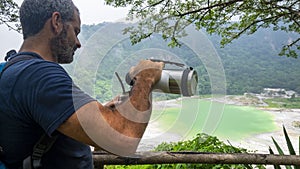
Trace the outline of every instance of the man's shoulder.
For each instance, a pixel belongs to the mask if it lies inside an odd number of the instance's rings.
[[[12,84],[17,88],[29,87],[30,88],[35,87],[33,88],[38,88],[38,86],[42,86],[51,84],[55,84],[58,82],[64,81],[64,85],[65,84],[71,85],[72,80],[71,78],[62,66],[54,62],[52,62],[46,61],[42,59],[38,59],[34,58],[35,59],[26,60],[18,62],[12,65],[3,72],[1,79],[7,79],[3,81],[2,80],[2,85],[7,86],[11,86]]]
[[[47,61],[42,59],[33,58],[33,59],[21,61],[13,65],[12,66],[12,70],[18,71],[23,74],[23,73],[28,74],[42,75],[46,73],[61,73],[65,74],[67,73],[62,66],[54,62]]]

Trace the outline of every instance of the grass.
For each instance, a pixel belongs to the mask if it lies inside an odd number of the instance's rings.
[[[174,132],[182,136],[187,139],[189,139],[196,135],[197,133],[202,132],[212,135],[214,135],[222,139],[239,140],[251,135],[277,130],[276,126],[273,122],[273,116],[267,112],[256,109],[253,107],[245,106],[225,105],[221,103],[208,101],[203,99],[186,99],[177,102],[178,107],[167,108],[162,110],[154,110],[152,120],[159,123],[164,131]]]
[[[300,98],[298,97],[294,97],[296,98],[275,98],[265,99],[264,101],[269,105],[268,107],[276,108],[280,108],[295,109],[299,109],[300,107]]]

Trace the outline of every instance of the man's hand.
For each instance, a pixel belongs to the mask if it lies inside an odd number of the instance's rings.
[[[162,70],[164,67],[164,63],[162,62],[155,62],[148,60],[143,60],[139,62],[139,64],[131,68],[129,72],[129,75],[134,81],[139,80],[146,81],[150,81],[151,83],[151,87],[159,81],[161,77]]]

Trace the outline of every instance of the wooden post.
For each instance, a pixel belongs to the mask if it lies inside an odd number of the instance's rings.
[[[94,163],[94,169],[104,169],[104,165],[99,163]]]
[[[123,165],[146,164],[164,164],[187,163],[191,163],[222,164],[256,164],[275,165],[273,164],[282,165],[300,165],[300,156],[296,155],[279,155],[263,154],[241,153],[216,153],[194,152],[138,152],[135,156],[129,157],[122,157],[102,152],[98,154],[95,151],[93,154],[94,163],[100,165]]]

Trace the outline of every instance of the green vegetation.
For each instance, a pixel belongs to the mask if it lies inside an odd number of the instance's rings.
[[[279,57],[275,57],[279,49],[280,44],[287,40],[283,32],[273,32],[269,29],[264,29],[257,32],[253,35],[248,37],[242,37],[239,39],[223,48],[217,46],[217,42],[219,38],[215,36],[209,37],[213,42],[222,60],[226,75],[227,87],[227,94],[231,95],[235,95],[247,93],[261,93],[264,88],[283,88],[289,90],[293,90],[300,93],[298,82],[300,81],[295,79],[298,75],[300,60],[298,59]]]
[[[231,153],[245,153],[249,152],[246,149],[242,148],[235,147],[231,145],[228,145],[221,141],[216,137],[207,135],[208,134],[201,133],[196,135],[196,137],[190,140],[177,142],[178,143],[163,143],[159,145],[159,146],[155,148],[155,151],[187,151],[206,152],[210,152]],[[254,168],[254,167],[250,165],[230,164],[166,164],[162,165],[155,165],[157,169],[158,168],[191,168],[189,169],[196,168],[207,169],[216,168],[229,169],[236,168],[234,169]],[[262,166],[256,166],[256,168],[265,168]]]
[[[295,149],[294,148],[290,140],[289,135],[288,135],[286,130],[284,126],[283,125],[283,129],[284,135],[287,145],[290,155],[296,155]],[[282,149],[275,139],[272,136],[272,140],[277,150],[280,155],[284,155],[284,153]],[[271,147],[269,147],[269,150],[270,154],[275,154]],[[278,165],[274,165],[274,168],[276,169],[280,169],[282,168]],[[300,169],[300,166],[294,165],[294,169]],[[293,168],[289,165],[286,165],[286,167],[287,169],[291,169]],[[300,136],[299,138],[299,148],[300,146]],[[299,149],[299,154],[300,152],[300,147]]]
[[[294,97],[292,98],[275,98],[265,99],[264,102],[265,102],[269,105],[267,106],[273,108],[277,108],[294,109],[299,109],[300,107],[300,97]]]
[[[292,124],[293,127],[300,128],[300,121],[293,121]]]
[[[181,141],[176,143],[163,143],[159,145],[155,148],[155,151],[187,151],[206,152],[210,152],[231,153],[245,153],[249,152],[246,149],[232,146],[233,145],[228,145],[221,141],[216,137],[207,135],[203,133],[199,133],[193,139],[185,141]],[[199,168],[204,169],[242,169],[247,168],[249,169],[254,168],[258,168],[262,169],[266,167],[259,165],[258,166],[252,165],[230,164],[157,164],[155,165],[141,165],[129,166],[131,165],[126,166],[120,165],[122,166],[107,166],[104,168],[111,169],[121,169],[125,168],[138,169],[136,168],[143,169],[174,169],[172,168],[189,169]]]
[[[138,19],[139,23],[124,30],[129,33],[133,44],[137,43],[146,38],[150,37],[154,33],[160,33],[163,38],[170,41],[169,46],[180,46],[180,38],[188,34],[185,30],[190,28],[198,30],[204,29],[210,34],[219,34],[222,38],[221,43],[222,45],[231,43],[234,40],[242,37],[242,35],[250,35],[263,28],[270,28],[274,31],[282,30],[285,34],[292,33],[298,34],[296,38],[285,41],[281,51],[278,55],[284,55],[292,57],[297,57],[300,49],[300,39],[299,35],[300,31],[299,24],[300,17],[299,12],[299,0],[284,0],[260,1],[246,0],[208,1],[204,0],[192,1],[163,1],[151,0],[147,1],[137,0],[105,0],[107,4],[116,7],[130,7],[128,14],[128,19]],[[249,48],[250,51],[255,48]]]
[[[20,32],[21,30],[19,18],[19,9],[18,5],[15,1],[11,0],[1,0],[0,5],[0,25],[3,24],[7,26],[8,28],[13,30],[18,31]]]

